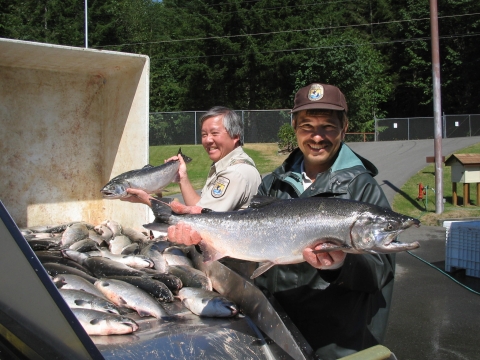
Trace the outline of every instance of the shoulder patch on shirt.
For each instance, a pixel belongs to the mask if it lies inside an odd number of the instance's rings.
[[[214,182],[211,192],[212,197],[217,198],[218,198],[222,197],[225,193],[230,182],[230,180],[224,177],[220,176]]]

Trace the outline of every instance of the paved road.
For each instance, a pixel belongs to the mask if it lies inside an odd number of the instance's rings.
[[[437,270],[407,253],[403,252],[396,255],[397,264],[394,294],[385,344],[400,360],[451,360],[480,359],[480,348],[479,336],[480,322],[480,296],[465,289]],[[350,143],[351,148],[374,163],[379,170],[376,180],[382,187],[391,204],[395,195],[408,179],[426,166],[426,156],[434,156],[434,140],[416,140],[414,141],[402,141],[363,143]],[[410,242],[418,240],[422,246],[418,249],[411,252],[443,270],[445,262],[445,228],[421,226],[417,229],[410,229],[401,235],[402,241]],[[456,151],[480,142],[480,137],[442,139],[442,155],[447,157]],[[454,278],[480,293],[480,279],[457,273]],[[444,188],[450,184],[444,184]]]
[[[434,139],[429,140],[391,141],[357,143],[347,143],[354,151],[374,163],[379,170],[379,174],[375,177],[377,181],[382,187],[391,205],[393,198],[398,191],[407,181],[411,177],[427,165],[426,160],[426,156],[434,156]],[[480,137],[467,137],[463,138],[442,139],[442,155],[446,157],[450,156],[454,152],[475,144],[480,143]],[[449,185],[451,184],[444,184],[444,188]],[[411,194],[415,196],[418,194]]]

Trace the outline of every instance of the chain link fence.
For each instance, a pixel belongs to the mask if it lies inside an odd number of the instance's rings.
[[[403,140],[434,139],[434,117],[416,117],[414,118],[398,118],[376,119],[375,126],[376,141]],[[467,137],[480,135],[480,114],[452,115],[448,115],[444,114],[442,117],[442,132],[443,138]]]
[[[187,111],[185,112],[166,112],[150,113],[150,131],[149,140],[151,146],[162,145],[201,144],[201,132],[200,119],[207,111]],[[278,142],[278,132],[281,126],[286,123],[291,124],[291,118],[290,109],[281,109],[277,110],[234,110],[242,119],[244,126],[244,134],[242,139],[244,143],[273,143]]]
[[[201,144],[201,133],[200,118],[206,111],[185,111],[183,112],[164,112],[150,113],[150,123],[149,140],[151,146],[164,145]],[[375,132],[355,133],[347,133],[345,140],[349,142],[434,139],[434,117],[416,117],[414,118],[395,118],[375,119]],[[280,127],[284,124],[292,122],[290,109],[280,109],[278,110],[235,110],[242,119],[244,124],[244,130],[243,143],[274,143],[279,141],[278,134]],[[466,115],[442,115],[443,138],[448,138],[476,136],[480,136],[480,114],[468,114]]]

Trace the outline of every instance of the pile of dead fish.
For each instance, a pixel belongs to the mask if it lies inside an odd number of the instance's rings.
[[[196,315],[212,317],[230,317],[238,314],[238,308],[234,303],[213,291],[210,279],[201,271],[195,268],[189,256],[190,251],[195,251],[190,247],[178,246],[170,242],[164,237],[155,237],[129,228],[125,228],[116,222],[108,220],[96,226],[83,222],[78,222],[55,226],[21,229],[23,235],[35,253],[70,308],[89,335],[127,334],[139,330],[139,325],[128,315],[135,312],[141,317],[153,317],[159,319],[170,317],[162,304],[174,301],[175,297],[182,301],[183,305]]]

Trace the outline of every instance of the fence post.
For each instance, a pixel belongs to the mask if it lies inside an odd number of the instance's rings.
[[[445,112],[443,112],[442,123],[443,121],[442,127],[443,125],[443,132],[442,130],[443,136],[443,138],[446,138],[446,116]]]
[[[471,116],[469,113],[468,117],[469,115],[469,131],[470,137],[472,136],[471,121]],[[478,207],[478,202],[477,205]]]
[[[244,110],[242,110],[242,121],[243,127],[245,130],[244,116]],[[245,131],[242,134],[242,144],[244,144],[244,140],[245,136],[244,135]]]
[[[407,140],[410,140],[410,125],[409,127],[410,122],[410,118],[407,118]]]
[[[374,140],[376,143],[377,139],[377,119],[375,115],[374,116]]]

